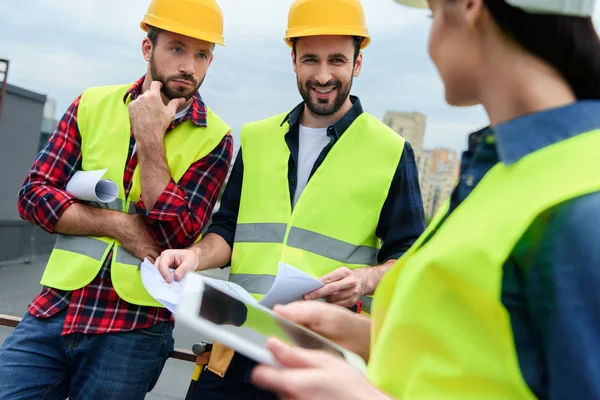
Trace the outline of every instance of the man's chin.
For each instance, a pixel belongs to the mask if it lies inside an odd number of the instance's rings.
[[[176,99],[179,98],[185,98],[186,101],[190,100],[193,96],[194,96],[195,92],[188,92],[190,91],[185,92],[173,91],[170,91],[164,95],[170,100]]]
[[[321,116],[328,116],[333,114],[338,110],[334,110],[331,104],[327,104],[315,102],[311,102],[309,109],[315,114]]]

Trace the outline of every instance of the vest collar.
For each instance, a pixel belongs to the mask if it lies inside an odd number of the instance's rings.
[[[546,147],[582,133],[600,128],[600,100],[582,100],[569,105],[541,111],[523,116],[500,124],[491,128],[494,134],[496,147],[500,161],[508,165],[515,163],[527,155]]]

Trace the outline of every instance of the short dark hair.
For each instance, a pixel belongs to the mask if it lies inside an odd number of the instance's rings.
[[[354,51],[353,62],[355,63],[360,53],[361,47],[365,39],[364,37],[354,36],[353,37],[353,41],[355,52]],[[298,38],[291,38],[293,53],[296,58],[297,54],[296,47]]]
[[[591,17],[582,17],[529,13],[507,4],[505,0],[483,0],[486,6],[502,31],[528,51],[548,63],[558,71],[568,83],[578,99],[600,99],[600,40],[595,30]]]
[[[150,40],[152,42],[153,46],[156,46],[159,34],[163,31],[162,29],[149,25],[147,25],[147,36]]]

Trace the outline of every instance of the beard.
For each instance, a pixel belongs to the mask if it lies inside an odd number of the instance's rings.
[[[150,69],[150,73],[153,80],[161,82],[162,86],[161,91],[166,98],[170,100],[177,98],[185,98],[186,101],[191,99],[199,89],[203,82],[204,78],[199,82],[191,75],[185,74],[174,75],[168,77],[158,72],[157,66],[153,56],[149,60]],[[188,81],[192,86],[192,88],[188,88],[180,86],[173,88],[171,88],[167,85],[174,80]]]
[[[314,114],[318,116],[329,116],[335,114],[343,105],[349,96],[352,85],[352,78],[347,85],[343,85],[340,80],[332,80],[323,85],[319,84],[317,81],[309,80],[303,83],[297,79],[298,89],[308,109]],[[316,89],[323,88],[333,88],[337,92],[333,98],[327,99],[321,99],[317,98],[314,102],[311,94],[312,88]]]

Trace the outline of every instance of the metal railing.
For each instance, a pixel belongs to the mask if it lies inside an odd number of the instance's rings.
[[[194,362],[195,364],[196,359],[196,355],[190,351],[182,349],[175,348],[175,350],[170,354],[170,358],[185,361]],[[6,315],[0,314],[0,326],[4,326],[14,328],[18,325],[21,320],[21,318],[13,316]]]

